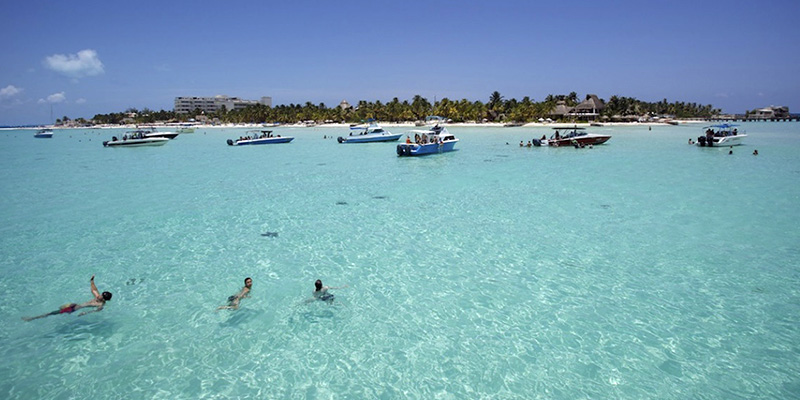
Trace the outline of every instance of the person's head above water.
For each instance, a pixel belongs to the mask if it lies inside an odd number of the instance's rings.
[[[317,279],[315,283],[315,287],[317,291],[321,290],[323,285],[322,284],[321,280]]]
[[[104,301],[109,301],[112,297],[112,293],[106,291],[102,293],[102,297]]]
[[[252,286],[252,279],[249,277],[247,277],[244,281],[245,286],[248,287],[248,288]]]

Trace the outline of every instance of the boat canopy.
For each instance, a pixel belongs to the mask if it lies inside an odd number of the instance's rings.
[[[709,126],[703,127],[703,129],[715,128],[720,129],[728,129],[739,126],[738,124],[728,124],[726,123],[724,124],[711,125]]]

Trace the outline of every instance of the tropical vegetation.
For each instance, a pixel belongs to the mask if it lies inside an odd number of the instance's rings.
[[[146,108],[142,110],[129,109],[124,112],[95,115],[90,124],[108,124],[170,122],[183,122],[198,118],[223,123],[294,123],[302,121],[356,123],[370,118],[388,122],[419,121],[430,115],[438,115],[456,122],[529,122],[550,118],[563,121],[576,121],[582,117],[573,115],[554,115],[553,111],[560,102],[569,107],[574,107],[580,102],[577,93],[573,92],[567,95],[549,95],[539,102],[527,96],[520,100],[504,98],[498,91],[491,93],[486,103],[464,99],[452,100],[446,97],[432,102],[418,94],[410,100],[401,100],[396,97],[388,102],[360,100],[354,107],[330,107],[322,103],[289,104],[270,107],[261,104],[238,110],[220,110],[214,113],[204,114],[201,110],[181,114],[166,110],[154,111]],[[668,102],[666,98],[658,102],[648,102],[629,97],[615,96],[604,102],[604,107],[600,112],[600,118],[608,120],[622,120],[647,116],[667,116],[677,118],[708,118],[721,113],[711,105],[681,102]]]

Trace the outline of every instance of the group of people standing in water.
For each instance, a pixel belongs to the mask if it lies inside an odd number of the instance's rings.
[[[94,310],[81,312],[78,316],[82,316],[89,313],[101,311],[104,307],[106,302],[110,301],[113,293],[105,292],[100,293],[94,282],[95,275],[90,278],[90,288],[94,298],[84,303],[69,303],[62,306],[57,310],[33,317],[23,317],[23,321],[29,321],[54,315],[69,314],[81,309],[88,308],[95,308]],[[217,311],[224,309],[237,310],[242,299],[250,297],[253,282],[252,278],[248,277],[244,281],[244,287],[236,294],[229,297],[227,304],[217,308]],[[342,289],[348,287],[347,285],[340,287],[334,287],[324,286],[321,280],[315,280],[315,289],[312,293],[312,297],[305,302],[318,300],[332,303],[335,296],[327,291],[334,289]]]

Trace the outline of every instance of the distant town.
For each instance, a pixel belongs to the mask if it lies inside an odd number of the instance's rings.
[[[291,124],[356,123],[372,119],[388,122],[412,122],[424,120],[427,115],[439,115],[453,122],[468,123],[498,123],[517,125],[533,122],[669,122],[675,120],[770,120],[774,121],[797,120],[799,116],[790,113],[787,106],[768,106],[737,115],[725,115],[711,105],[663,100],[656,102],[648,102],[629,97],[613,96],[606,101],[590,93],[581,100],[575,92],[565,95],[549,95],[539,103],[526,96],[520,100],[505,98],[495,90],[489,97],[487,102],[443,98],[432,101],[419,95],[402,101],[395,97],[389,102],[360,100],[354,105],[345,100],[331,107],[321,103],[290,104],[273,106],[271,97],[265,96],[256,101],[221,95],[210,97],[175,97],[173,110],[129,109],[121,112],[95,115],[92,119],[62,117],[55,121],[55,125],[65,127],[106,126],[113,125],[190,123],[210,125],[237,124]]]

